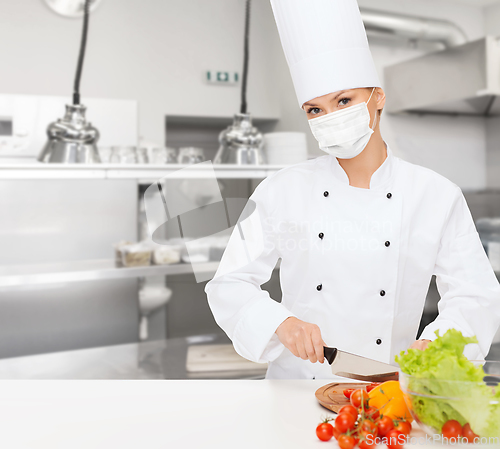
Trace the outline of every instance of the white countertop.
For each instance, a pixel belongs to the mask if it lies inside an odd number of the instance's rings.
[[[322,442],[315,436],[315,429],[323,416],[335,414],[320,406],[315,397],[315,390],[329,382],[324,379],[310,380],[165,380],[77,381],[0,381],[0,447],[12,449],[24,448],[77,449],[136,449],[140,448],[155,449],[223,449],[227,448],[280,449],[338,448],[336,441]],[[416,442],[405,447],[417,446],[419,438],[425,438],[423,431],[415,425],[411,435]],[[427,447],[444,447],[429,443]]]

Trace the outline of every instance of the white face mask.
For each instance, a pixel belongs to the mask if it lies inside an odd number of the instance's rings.
[[[345,159],[351,159],[361,153],[368,143],[376,125],[377,111],[374,119],[373,128],[369,126],[370,120],[370,116],[367,104],[371,98],[375,88],[374,88],[367,102],[363,102],[349,107],[342,110],[333,112],[319,117],[308,120],[312,132],[319,144],[320,149],[338,158]]]

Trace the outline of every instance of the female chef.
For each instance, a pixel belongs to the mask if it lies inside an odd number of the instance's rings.
[[[400,160],[382,138],[379,126],[385,99],[374,65],[356,0],[270,0],[300,105],[305,112],[312,132],[325,155],[282,169],[261,182],[250,196],[256,210],[235,227],[215,276],[205,287],[211,309],[217,322],[231,339],[237,352],[249,360],[268,363],[266,378],[335,378],[323,356],[323,346],[329,346],[394,365],[394,356],[409,347],[424,349],[429,342],[450,328],[456,328],[466,335],[476,335],[480,344],[467,345],[464,354],[472,359],[485,357],[500,323],[500,287],[481,243],[463,194],[457,185],[432,170]],[[425,328],[419,340],[415,340],[432,274],[435,274],[440,297],[438,318]],[[259,287],[269,279],[279,258],[282,302],[275,301]]]

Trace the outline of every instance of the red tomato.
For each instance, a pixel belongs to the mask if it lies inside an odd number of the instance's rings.
[[[360,449],[367,449],[376,447],[377,445],[378,439],[377,441],[377,436],[369,432],[362,430],[360,435],[360,439],[359,444]]]
[[[378,430],[378,434],[381,436],[385,436],[388,432],[394,428],[394,424],[392,419],[388,416],[384,416],[378,420],[377,424]]]
[[[357,408],[361,407],[362,401],[365,405],[365,409],[367,407],[368,401],[368,395],[366,391],[362,389],[357,389],[351,394],[350,401],[353,406]]]
[[[378,434],[378,428],[375,422],[366,419],[362,422],[361,427],[362,430],[372,434],[375,436],[379,435]]]
[[[412,427],[410,423],[406,421],[396,420],[394,422],[394,429],[395,429],[406,435],[409,435],[412,429]]]
[[[333,436],[337,441],[341,433],[339,431],[336,427],[332,426],[333,430]]]
[[[372,383],[366,386],[366,391],[369,392],[373,389],[380,385],[380,383]]]
[[[464,438],[466,439],[468,443],[474,443],[477,437],[478,440],[480,437],[472,431],[472,430],[469,423],[466,423],[463,427],[462,433]]]
[[[354,437],[349,435],[343,434],[339,436],[338,440],[338,444],[341,449],[352,449],[355,447],[356,443]]]
[[[344,396],[348,399],[350,399],[351,395],[354,390],[355,389],[344,389],[343,392]]]
[[[365,409],[365,412],[368,417],[375,420],[380,417],[380,412],[377,408],[373,407],[369,407]]]
[[[351,413],[341,413],[336,417],[335,422],[335,427],[340,431],[338,432],[344,433],[354,428],[356,420]]]
[[[343,413],[350,413],[356,420],[358,416],[358,410],[354,407],[351,405],[345,405],[340,409],[338,413],[340,414]]]
[[[458,421],[454,420],[449,420],[443,425],[442,429],[442,433],[443,437],[450,439],[454,439],[456,441],[462,434],[462,427]]]
[[[402,433],[396,429],[392,429],[392,430],[388,432],[384,438],[388,439],[387,440],[387,447],[390,449],[402,449],[406,441],[406,436]]]
[[[316,434],[321,441],[329,441],[332,437],[334,434],[334,427],[329,423],[324,423],[326,422],[319,424],[316,429]]]

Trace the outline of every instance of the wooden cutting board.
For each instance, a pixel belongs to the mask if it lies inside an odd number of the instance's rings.
[[[318,389],[315,394],[317,399],[322,406],[336,413],[345,405],[350,404],[350,401],[344,396],[343,391],[345,389],[358,389],[370,384],[365,382],[351,383],[345,383],[335,382],[323,386]]]
[[[186,364],[186,371],[194,373],[220,371],[261,371],[265,373],[267,369],[267,363],[258,363],[252,362],[240,356],[235,350],[232,344],[205,344],[201,345],[192,345],[188,348]]]

